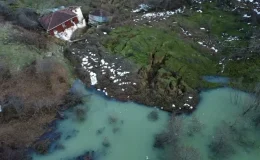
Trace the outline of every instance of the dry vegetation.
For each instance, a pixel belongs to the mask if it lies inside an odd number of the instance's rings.
[[[0,114],[0,142],[3,142],[0,146],[0,159],[4,158],[9,159],[9,152],[11,152],[19,155],[23,153],[23,149],[31,146],[35,139],[43,134],[46,130],[48,124],[55,119],[56,113],[60,106],[65,103],[65,99],[69,87],[67,71],[60,63],[52,59],[45,59],[36,61],[28,67],[19,72],[12,75],[4,63],[1,63],[0,68],[1,73],[0,76],[0,103],[2,106],[2,111]]]

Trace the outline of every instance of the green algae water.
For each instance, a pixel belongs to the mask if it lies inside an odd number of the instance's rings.
[[[83,154],[87,151],[95,151],[96,157],[92,160],[143,160],[147,159],[154,160],[163,160],[161,155],[167,153],[153,147],[154,140],[154,136],[164,130],[169,120],[169,115],[165,112],[157,110],[159,119],[155,121],[148,120],[147,115],[156,108],[146,107],[133,103],[123,103],[107,99],[97,93],[89,91],[82,85],[77,85],[77,90],[81,90],[82,93],[89,95],[88,100],[83,106],[90,109],[85,116],[85,121],[79,123],[73,111],[67,111],[66,114],[69,118],[65,120],[58,122],[58,126],[57,130],[62,133],[61,139],[54,143],[62,145],[62,149],[57,149],[46,155],[33,155],[33,160],[69,160]],[[202,92],[200,97],[202,98],[197,110],[191,115],[187,116],[183,116],[184,120],[183,126],[186,132],[195,117],[203,126],[200,132],[192,135],[186,134],[181,135],[181,139],[186,146],[191,146],[197,149],[200,155],[200,160],[210,160],[216,159],[220,160],[222,158],[217,158],[211,157],[209,149],[209,144],[215,137],[216,127],[221,125],[224,121],[231,126],[238,118],[243,108],[244,104],[251,100],[250,95],[243,92],[227,88],[221,88],[208,91]],[[233,155],[222,159],[235,160],[258,160],[260,156],[260,140],[259,131],[253,129],[245,122],[245,128],[246,132],[243,136],[241,143],[237,143],[231,139],[234,150]],[[245,145],[246,142],[252,145]],[[184,159],[187,160],[194,160],[192,159]],[[233,135],[235,138],[237,135]]]

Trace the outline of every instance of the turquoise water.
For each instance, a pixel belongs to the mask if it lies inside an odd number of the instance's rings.
[[[76,88],[85,94],[91,94],[83,107],[90,108],[85,117],[85,121],[78,122],[74,111],[67,111],[69,119],[58,122],[58,131],[62,132],[62,137],[57,143],[62,144],[65,149],[56,150],[49,154],[44,156],[38,155],[33,155],[33,160],[51,160],[70,159],[80,155],[87,151],[95,150],[97,159],[108,160],[143,160],[147,159],[154,160],[161,160],[158,158],[163,152],[157,149],[153,148],[154,136],[164,130],[169,120],[169,114],[158,110],[158,121],[152,121],[148,120],[147,115],[156,108],[146,107],[133,103],[123,103],[107,99],[94,92],[87,90],[81,85],[77,85]],[[201,93],[202,100],[197,109],[191,116],[183,116],[185,132],[181,135],[182,143],[187,146],[191,146],[199,150],[201,156],[200,160],[211,160],[209,152],[209,144],[212,140],[217,126],[221,125],[225,119],[227,124],[232,124],[238,120],[244,105],[250,101],[251,97],[246,93],[226,88],[221,88]],[[243,134],[243,139],[254,143],[254,147],[246,147],[235,141],[231,140],[235,150],[235,154],[226,159],[231,160],[258,160],[260,156],[260,139],[259,132],[253,129],[247,122],[247,120],[243,120],[245,127],[245,134]],[[196,133],[192,136],[187,134],[187,129],[193,121],[195,116],[197,121],[203,126],[200,132]],[[104,139],[109,143],[110,147],[103,146]],[[114,123],[109,122],[109,117],[113,117]],[[72,133],[71,138],[67,139],[68,133]],[[97,134],[98,128],[102,133]],[[237,136],[231,134],[231,138]]]
[[[70,159],[80,155],[87,151],[95,150],[98,159],[107,160],[140,160],[149,158],[152,159],[156,159],[157,151],[153,149],[153,139],[154,135],[162,130],[167,123],[169,117],[167,112],[162,111],[158,112],[158,121],[148,121],[147,115],[152,111],[157,110],[157,109],[146,107],[133,103],[125,103],[109,100],[95,93],[86,90],[80,84],[77,86],[85,94],[91,94],[88,98],[87,103],[83,106],[90,108],[86,115],[84,122],[78,122],[73,111],[71,112],[67,112],[69,119],[59,122],[57,130],[63,133],[61,139],[56,143],[62,144],[65,149],[57,150],[50,154],[44,156],[34,155],[32,159],[39,160],[51,160]],[[104,147],[102,144],[105,138],[110,143],[110,147]],[[110,125],[109,120],[108,120],[111,116],[118,120]],[[66,140],[68,133],[71,133],[76,130],[71,138]],[[103,130],[103,132],[99,134],[97,132],[98,129]]]
[[[203,76],[203,78],[202,76],[203,80],[208,81],[206,82],[217,83],[226,84],[230,82],[230,78],[221,76]]]
[[[204,126],[201,132],[190,137],[188,136],[184,136],[183,139],[186,145],[190,145],[199,150],[202,157],[201,159],[210,160],[210,158],[208,146],[211,140],[214,139],[214,134],[217,129],[216,127],[226,124],[231,125],[236,121],[240,122],[241,113],[244,108],[242,108],[252,100],[249,94],[239,91],[228,88],[221,88],[201,93],[202,100],[199,105],[198,109],[194,112],[192,116],[185,117],[186,124],[184,125],[189,126],[188,124],[191,123],[193,117],[196,117],[199,122]],[[235,150],[235,153],[227,159],[230,160],[258,160],[260,156],[260,132],[254,129],[248,122],[246,118],[242,120],[241,126],[245,127],[242,130],[244,131],[243,138],[246,141],[255,143],[255,146],[251,148],[244,146],[240,143],[237,142],[240,140],[233,140],[237,135],[231,133],[231,135],[225,131],[225,128],[217,128],[222,132],[228,136],[229,136],[230,142],[233,146]],[[226,123],[222,122],[225,121]]]

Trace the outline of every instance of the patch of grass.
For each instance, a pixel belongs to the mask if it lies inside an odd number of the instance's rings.
[[[164,61],[161,66],[166,72],[175,73],[179,74],[189,87],[198,87],[200,84],[200,80],[202,75],[213,74],[216,72],[215,62],[211,60],[210,55],[200,53],[189,43],[181,39],[176,33],[162,30],[154,28],[142,27],[137,27],[133,28],[127,27],[123,27],[112,31],[110,35],[111,39],[107,42],[106,47],[113,53],[120,54],[133,60],[138,64],[145,66],[151,64],[151,55],[154,55],[154,63]]]
[[[239,78],[241,82],[239,82],[246,85],[244,86],[253,86],[258,82],[260,82],[260,67],[259,69],[260,63],[260,57],[254,57],[254,58],[238,60],[236,61],[229,61],[226,66],[225,73],[227,75],[238,80]]]
[[[22,69],[23,67],[27,66],[33,62],[38,56],[34,51],[29,49],[25,46],[21,45],[1,45],[1,50],[0,55],[1,59],[7,62],[12,71],[18,71]]]

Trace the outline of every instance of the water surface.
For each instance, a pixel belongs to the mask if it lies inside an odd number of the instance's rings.
[[[147,115],[152,111],[157,109],[151,107],[147,107],[133,103],[124,103],[107,99],[99,94],[86,89],[83,85],[78,83],[74,89],[79,90],[84,94],[91,95],[83,107],[89,108],[84,122],[78,122],[74,111],[66,111],[69,119],[58,122],[58,131],[62,132],[62,138],[54,144],[61,144],[65,149],[55,150],[47,155],[42,156],[34,154],[33,159],[38,160],[50,160],[71,159],[82,154],[87,151],[95,151],[96,155],[96,159],[109,160],[142,160],[147,159],[156,160],[160,160],[161,154],[165,153],[160,150],[153,148],[154,138],[155,134],[162,132],[166,126],[169,119],[169,114],[162,111],[158,111],[159,117],[158,121],[149,121]],[[197,148],[201,156],[201,160],[212,160],[209,150],[209,143],[214,139],[216,127],[226,124],[230,125],[239,119],[244,105],[251,101],[252,97],[246,93],[228,88],[220,88],[201,93],[201,101],[196,111],[190,116],[183,116],[184,120],[183,127],[185,132],[180,136],[184,145]],[[257,160],[260,156],[260,132],[256,130],[244,119],[245,131],[242,135],[244,140],[252,142],[254,146],[246,146],[242,143],[238,143],[231,138],[237,135],[231,135],[230,141],[235,150],[234,154],[227,158],[229,160]],[[203,126],[201,131],[192,135],[188,134],[189,127],[192,123],[195,116],[197,120]],[[103,146],[104,138],[110,143],[110,147]],[[115,123],[109,123],[109,116],[117,119]],[[102,130],[102,133],[98,133],[98,130]],[[220,130],[225,129],[220,127]]]
[[[158,121],[152,121],[148,120],[147,116],[150,112],[158,109],[147,107],[133,103],[123,103],[107,99],[96,92],[84,89],[86,88],[80,84],[76,84],[76,89],[89,96],[87,101],[84,105],[84,107],[90,108],[86,115],[84,122],[78,122],[74,111],[70,111],[66,112],[69,118],[69,119],[58,122],[58,131],[62,132],[62,137],[57,143],[62,145],[65,149],[55,150],[46,156],[34,155],[32,159],[39,160],[50,160],[71,159],[82,154],[87,151],[95,151],[96,155],[96,159],[109,160],[140,160],[149,158],[150,159],[156,159],[157,151],[153,147],[153,139],[155,134],[163,130],[163,129],[167,123],[169,117],[167,112],[162,111],[158,111]],[[111,144],[109,148],[102,145],[104,139]],[[116,122],[110,123],[109,118],[111,116],[116,119]]]

